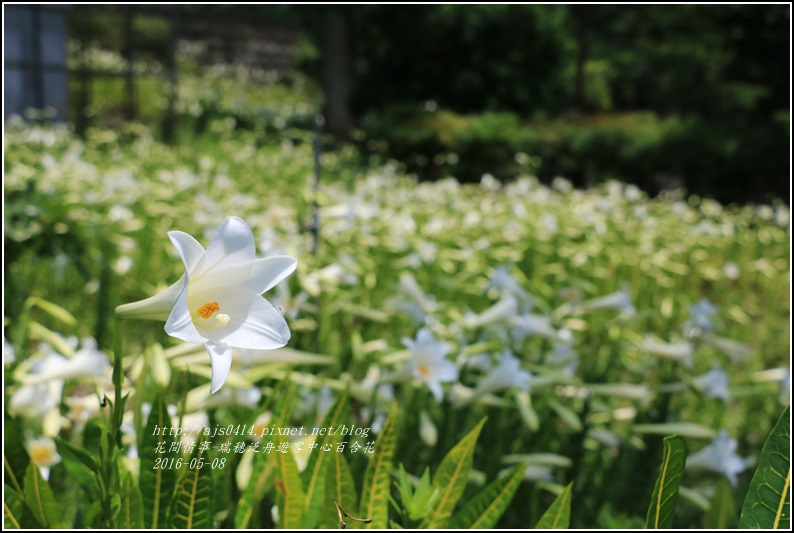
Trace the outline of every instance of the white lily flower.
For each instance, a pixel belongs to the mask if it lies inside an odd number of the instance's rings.
[[[694,346],[689,342],[667,343],[657,340],[651,336],[646,336],[641,346],[641,350],[648,353],[664,359],[668,359],[680,362],[687,367],[692,365],[694,350]]]
[[[481,379],[474,391],[474,397],[478,397],[484,394],[491,393],[510,388],[517,388],[524,391],[529,391],[529,385],[532,378],[531,373],[521,368],[519,359],[514,356],[509,350],[505,350],[500,356],[499,363],[490,373]]]
[[[733,439],[729,438],[727,434],[724,430],[720,430],[716,438],[708,445],[686,458],[686,469],[696,469],[705,470],[725,475],[729,480],[732,486],[736,486],[737,480],[737,476],[743,472],[747,466],[747,460],[742,458],[736,454],[737,442]]]
[[[450,347],[444,341],[436,341],[432,333],[428,329],[424,328],[418,332],[415,340],[404,338],[403,343],[411,350],[413,357],[405,369],[414,377],[424,382],[431,391],[438,402],[444,397],[441,383],[446,382],[456,381],[458,377],[458,369],[454,363],[445,359]]]
[[[701,298],[697,303],[691,306],[689,316],[683,327],[684,333],[689,336],[698,336],[704,333],[710,332],[714,330],[714,326],[713,321],[717,314],[717,309],[707,298]]]
[[[731,397],[728,388],[729,381],[726,373],[720,367],[716,366],[707,372],[695,378],[695,382],[705,393],[708,397],[721,399],[726,403],[730,401]]]
[[[22,380],[26,384],[35,384],[54,381],[62,381],[80,378],[98,378],[103,381],[109,381],[111,365],[107,355],[96,349],[96,342],[92,339],[86,337],[83,341],[83,347],[70,358],[65,357],[59,354],[52,352],[39,361],[32,365],[30,371]]]
[[[53,439],[47,437],[43,437],[38,439],[33,439],[27,442],[27,448],[31,461],[38,466],[44,479],[48,479],[51,467],[61,462],[61,457],[57,452],[55,443]]]
[[[3,340],[3,365],[9,365],[15,361],[15,350],[12,344],[4,337]]]
[[[601,297],[596,298],[580,303],[578,307],[582,310],[609,309],[615,309],[620,311],[628,316],[633,316],[636,312],[631,300],[627,284],[621,290]]]
[[[514,319],[518,313],[518,303],[514,296],[508,294],[495,304],[479,314],[469,313],[464,318],[464,326],[471,329],[481,327],[500,322],[508,322]]]
[[[187,342],[204,344],[210,356],[212,369],[211,392],[216,392],[224,383],[231,367],[232,348],[273,349],[285,346],[290,338],[290,331],[284,318],[261,295],[296,270],[297,260],[288,256],[276,256],[257,259],[253,234],[247,224],[239,217],[228,217],[206,250],[192,236],[180,231],[171,231],[168,235],[185,264],[186,272],[176,283],[157,296],[138,302],[119,306],[115,311],[123,318],[167,319],[165,329],[168,334]]]
[[[529,336],[538,336],[553,339],[559,339],[559,333],[551,325],[551,317],[540,315],[530,313],[514,317],[511,322],[513,326],[513,337],[515,341],[520,343],[523,339]]]
[[[521,301],[531,304],[533,303],[533,298],[527,291],[522,288],[518,282],[510,273],[506,265],[500,265],[495,268],[485,291],[493,290],[503,294],[508,294],[512,295]]]

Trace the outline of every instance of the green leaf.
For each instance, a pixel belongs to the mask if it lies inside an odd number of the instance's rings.
[[[739,529],[790,529],[790,410],[788,406],[770,434],[762,450],[758,467],[750,485],[743,507],[739,525]]]
[[[62,519],[62,515],[56,499],[52,490],[48,483],[43,479],[36,465],[31,462],[28,466],[25,477],[25,499],[28,507],[32,512],[35,519],[42,528],[65,528],[66,526]]]
[[[330,454],[325,452],[310,454],[307,466],[303,473],[303,484],[305,488],[305,502],[306,522],[304,527],[313,529],[319,521],[324,510],[325,473],[326,474],[325,460],[332,455],[340,455],[340,453],[334,452]],[[344,420],[347,412],[349,389],[346,388],[330,411],[326,415],[320,427],[325,428],[337,428]],[[318,446],[317,451],[327,444],[333,446],[341,440],[336,433],[327,432],[315,441]],[[335,508],[331,509],[335,512]]]
[[[25,504],[23,496],[15,490],[7,485],[4,485],[4,529],[34,529],[36,525],[31,515],[30,511]]]
[[[675,435],[663,438],[663,457],[658,478],[656,482],[646,519],[646,528],[651,529],[668,529],[672,527],[673,519],[678,498],[679,487],[683,476],[686,460],[686,448],[684,440],[681,436]]]
[[[359,509],[362,518],[368,518],[372,520],[367,528],[380,529],[388,527],[389,498],[394,454],[396,446],[396,432],[395,428],[397,416],[397,407],[395,403],[377,438],[375,451],[366,468]]]
[[[23,433],[20,421],[16,418],[6,417],[4,419],[4,429],[3,433],[4,443],[3,453],[4,467],[4,484],[9,485],[21,494],[23,493],[24,479],[27,468],[30,462],[29,456],[25,448],[23,440]]]
[[[528,468],[526,464],[521,464],[514,467],[506,474],[490,484],[464,506],[452,519],[450,527],[454,529],[491,529],[495,527],[498,521],[504,513],[512,500],[523,478],[524,471]]]
[[[257,453],[253,460],[252,475],[238,502],[237,508],[235,512],[234,521],[235,529],[244,529],[248,528],[256,508],[264,496],[270,489],[275,480],[276,468],[276,462],[274,456],[263,453]]]
[[[710,505],[707,515],[707,528],[715,530],[720,529],[736,529],[738,515],[730,484],[726,477],[721,477],[717,483],[715,491],[710,503]]]
[[[80,486],[85,489],[91,497],[99,497],[100,490],[100,482],[98,474],[98,458],[91,452],[75,445],[55,436],[55,440],[59,453],[63,460],[64,467]]]
[[[144,528],[156,529],[166,527],[166,518],[169,504],[172,498],[177,478],[177,471],[170,468],[155,468],[158,459],[163,460],[170,457],[167,453],[161,454],[156,451],[159,445],[168,450],[171,444],[177,437],[164,435],[163,428],[171,428],[171,420],[167,413],[163,396],[159,393],[153,404],[142,439],[142,444],[139,451],[140,465],[139,485],[143,500]]]
[[[435,529],[443,527],[454,510],[456,504],[462,495],[466,487],[473,462],[473,455],[478,437],[487,418],[483,418],[465,437],[447,453],[435,473],[433,479],[433,488],[441,490],[441,495],[437,504],[424,520],[419,528],[428,528]]]
[[[332,528],[339,528],[338,517],[334,502],[338,503],[344,510],[354,516],[358,516],[356,507],[358,499],[355,484],[350,467],[343,453],[331,453],[327,463],[326,476],[325,503],[322,516],[321,525]],[[347,527],[353,529],[360,527],[358,522],[351,520],[347,522]]]
[[[141,493],[139,488],[130,472],[123,470],[121,476],[121,500],[120,525],[123,529],[143,529],[143,502]]]
[[[244,529],[248,527],[261,501],[271,488],[276,478],[277,460],[274,455],[261,452],[268,442],[273,442],[273,435],[264,435],[260,443],[260,452],[256,454],[253,460],[251,477],[238,502],[234,518],[235,529]],[[268,401],[279,399],[280,403],[277,410],[273,427],[285,427],[290,413],[295,391],[295,384],[287,380],[282,380]]]
[[[562,492],[555,500],[540,519],[534,529],[568,529],[570,523],[572,483],[569,483]]]
[[[291,448],[286,453],[278,451],[278,447],[289,443],[285,436],[278,434],[277,449],[272,452],[276,454],[277,470],[277,498],[279,502],[280,520],[279,527],[285,529],[293,529],[302,527],[305,496],[302,486],[301,478]]]
[[[203,439],[198,439],[184,475],[177,485],[177,489],[170,507],[170,515],[171,527],[181,529],[213,528],[214,511],[212,499],[213,493],[213,480],[210,460],[206,452],[201,450]],[[191,464],[195,468],[190,468]]]

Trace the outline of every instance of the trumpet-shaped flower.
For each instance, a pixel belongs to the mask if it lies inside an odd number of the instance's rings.
[[[436,400],[440,402],[443,396],[441,383],[455,381],[458,377],[458,369],[454,363],[445,358],[450,348],[444,341],[436,341],[432,333],[427,329],[423,328],[418,332],[415,340],[404,338],[403,342],[411,351],[413,356],[411,361],[409,361],[407,369],[413,377],[422,381],[429,387]]]
[[[61,462],[61,457],[57,452],[55,443],[53,439],[47,437],[43,437],[38,439],[31,439],[27,444],[28,453],[32,462],[38,466],[44,478],[48,480],[50,468],[51,467]]]
[[[706,395],[712,398],[716,398],[721,399],[725,402],[729,402],[731,398],[728,388],[729,382],[727,374],[720,367],[716,366],[707,372],[695,378],[698,387],[702,389]]]
[[[747,466],[747,460],[742,458],[736,454],[737,442],[733,439],[729,438],[727,434],[724,430],[720,430],[716,438],[708,445],[693,454],[687,458],[686,465],[686,469],[696,469],[705,470],[725,475],[729,480],[732,486],[735,486],[737,482],[737,476],[743,472]]]
[[[513,354],[506,350],[501,355],[498,365],[478,383],[474,393],[475,397],[488,393],[496,392],[505,389],[514,387],[524,391],[529,391],[529,385],[533,375],[520,367],[520,362]]]
[[[253,234],[245,222],[237,217],[228,217],[206,250],[192,236],[180,231],[169,232],[169,237],[186,267],[186,272],[176,283],[158,295],[143,301],[119,306],[116,311],[123,318],[167,319],[165,329],[168,334],[187,342],[204,344],[210,356],[212,369],[211,392],[216,392],[224,383],[231,367],[232,348],[273,349],[285,346],[290,338],[290,332],[285,320],[261,295],[291,274],[296,269],[297,261],[288,255],[257,259]]]

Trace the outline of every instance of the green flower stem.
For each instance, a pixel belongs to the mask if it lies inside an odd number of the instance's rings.
[[[116,458],[117,449],[121,449],[121,434],[120,429],[123,419],[124,403],[125,399],[122,395],[123,375],[123,335],[122,320],[116,318],[114,337],[114,366],[112,380],[115,392],[110,421],[106,436],[106,444],[101,455],[102,464],[101,469],[103,485],[102,504],[102,513],[104,526],[108,528],[114,528],[112,501],[113,496],[119,494],[119,476]]]

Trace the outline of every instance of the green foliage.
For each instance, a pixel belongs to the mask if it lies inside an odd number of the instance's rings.
[[[527,464],[518,464],[498,479],[491,483],[477,495],[466,503],[460,511],[454,515],[449,525],[456,529],[490,529],[495,528],[499,520],[507,509],[515,494],[523,478]]]
[[[535,529],[569,529],[571,513],[571,503],[572,483],[569,483],[565,488],[558,496],[536,524]]]
[[[42,477],[36,465],[30,463],[27,468],[25,476],[25,501],[35,520],[39,527],[44,528],[65,528],[66,526],[62,519],[62,513],[51,487]]]
[[[279,446],[287,446],[287,452],[275,451],[277,467],[276,472],[276,498],[279,503],[279,527],[283,529],[292,529],[301,527],[305,519],[304,508],[305,496],[300,475],[294,458],[289,449],[289,443],[284,436],[278,435],[276,442]]]
[[[739,527],[743,529],[788,529],[790,525],[791,474],[790,461],[790,407],[787,407],[770,434],[762,450],[758,466],[743,504]]]
[[[425,469],[415,490],[414,490],[402,464],[401,463],[398,480],[395,483],[401,498],[402,507],[407,513],[408,518],[413,521],[418,521],[424,519],[435,505],[441,496],[441,490],[437,487],[432,487],[429,469]]]
[[[167,414],[162,392],[152,404],[152,409],[142,436],[142,442],[140,450],[140,469],[139,480],[143,502],[144,526],[153,529],[166,527],[168,511],[177,482],[177,470],[170,468],[155,468],[158,462],[174,456],[158,453],[158,449],[169,449],[174,437],[166,436],[163,428],[171,428],[171,419]]]
[[[370,458],[366,468],[360,499],[359,510],[361,516],[372,520],[368,527],[374,529],[387,527],[388,523],[389,497],[391,485],[391,476],[396,445],[397,404],[394,404],[387,419],[384,423],[379,433],[375,452]]]
[[[328,511],[335,508],[335,504],[339,505],[349,513],[358,516],[357,503],[359,499],[350,467],[343,453],[333,453],[327,462],[325,480],[326,484],[325,491],[325,503],[322,507],[322,517],[321,526],[329,528],[334,528],[338,527],[337,515]],[[349,521],[348,526],[353,529],[360,527],[358,521]]]
[[[214,487],[210,456],[202,448],[203,438],[199,438],[195,443],[195,448],[189,460],[184,459],[187,468],[183,468],[182,475],[176,486],[175,494],[170,504],[169,513],[170,524],[172,528],[183,529],[197,529],[213,527],[214,510],[213,502]]]
[[[683,438],[677,435],[664,437],[664,452],[659,475],[657,479],[646,518],[646,525],[648,529],[671,529],[678,498],[678,493],[686,462],[686,446]]]
[[[314,528],[321,518],[320,511],[327,513],[332,513],[334,507],[323,508],[316,504],[326,500],[324,493],[326,486],[325,477],[327,470],[325,461],[330,459],[327,453],[312,453],[309,458],[308,464],[302,475],[303,485],[305,489],[305,497],[306,527]],[[324,428],[337,428],[348,418],[348,403],[349,393],[346,388],[328,413],[319,427]],[[329,432],[319,436],[316,442],[320,448],[330,446],[335,450],[340,438],[337,432]]]
[[[739,517],[735,501],[731,492],[730,482],[724,477],[718,481],[712,498],[710,502],[709,510],[706,517],[706,527],[713,530],[726,529],[736,529]]]
[[[474,451],[478,438],[487,419],[483,418],[465,437],[448,452],[434,474],[432,488],[440,491],[440,496],[437,504],[423,522],[421,526],[429,528],[439,528],[447,523],[458,501],[461,497],[466,487],[473,462]]]

